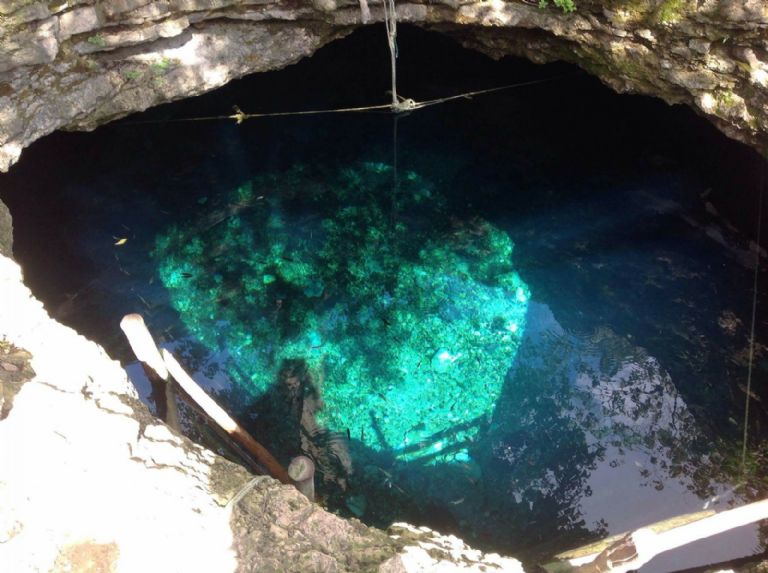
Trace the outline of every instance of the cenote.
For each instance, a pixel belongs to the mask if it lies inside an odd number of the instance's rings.
[[[234,104],[248,112],[303,110],[387,103],[389,64],[383,27],[361,29],[292,67],[235,81],[213,93],[150,110],[88,133],[56,133],[32,145],[11,172],[0,176],[0,195],[15,219],[14,252],[28,284],[54,317],[99,343],[124,363],[150,407],[157,406],[118,326],[122,315],[138,311],[163,345],[174,350],[210,392],[284,463],[302,452],[316,459],[321,502],[331,510],[382,528],[401,520],[458,534],[474,546],[535,561],[596,539],[701,508],[721,509],[765,497],[768,343],[765,290],[758,290],[746,467],[741,465],[756,260],[758,286],[767,284],[765,253],[756,244],[758,200],[767,165],[757,154],[721,135],[691,111],[644,97],[618,95],[575,67],[484,58],[439,35],[402,26],[399,43],[399,91],[420,100],[515,83],[546,81],[398,115],[375,113],[262,118],[244,122],[172,120],[229,114]],[[666,571],[764,551],[766,530],[744,528],[651,562],[643,571]],[[191,414],[186,421],[188,434],[206,444],[207,436]]]

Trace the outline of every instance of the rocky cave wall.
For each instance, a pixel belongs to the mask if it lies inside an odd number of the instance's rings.
[[[31,0],[0,0],[0,170],[7,170],[31,142],[57,129],[85,130],[157,104],[203,93],[247,74],[285,67],[363,24],[360,6],[355,0],[157,0],[54,0],[48,3]],[[565,13],[551,5],[543,10],[536,0],[438,0],[430,2],[398,2],[398,18],[457,37],[464,45],[498,57],[513,53],[538,62],[565,60],[577,64],[619,92],[637,92],[692,106],[728,135],[768,153],[768,4],[762,0],[576,0],[576,12]],[[381,20],[381,4],[371,3],[372,22]]]

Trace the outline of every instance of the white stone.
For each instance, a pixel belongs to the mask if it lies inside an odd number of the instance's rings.
[[[97,12],[95,6],[83,6],[64,13],[59,16],[60,35],[62,40],[67,39],[74,35],[89,32],[98,28],[100,24]]]
[[[647,29],[639,29],[635,31],[635,35],[653,44],[657,42],[656,38],[654,34],[651,30]]]
[[[185,29],[189,27],[190,23],[186,16],[179,17],[181,18],[168,19],[158,24],[157,29],[158,36],[162,38],[171,38],[180,35]]]
[[[336,0],[312,0],[312,5],[318,10],[325,12],[331,12],[337,9],[337,4]]]

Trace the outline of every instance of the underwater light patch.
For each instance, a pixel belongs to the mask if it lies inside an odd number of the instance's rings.
[[[391,166],[369,163],[332,173],[314,172],[302,167],[257,179],[236,191],[227,203],[184,226],[174,227],[157,240],[154,256],[173,305],[192,334],[214,352],[226,351],[229,357],[225,367],[231,379],[258,398],[275,384],[287,362],[303,361],[324,407],[317,412],[318,422],[333,431],[347,433],[374,450],[391,452],[401,459],[468,460],[467,449],[484,417],[490,414],[521,341],[530,291],[511,265],[513,245],[508,235],[484,220],[451,213],[447,200],[417,174],[409,171],[394,187]]]

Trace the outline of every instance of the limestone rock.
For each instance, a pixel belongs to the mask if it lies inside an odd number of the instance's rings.
[[[52,62],[58,53],[59,45],[57,37],[58,33],[58,21],[55,17],[43,21],[20,25],[19,29],[14,33],[0,35],[0,72],[6,71],[24,66],[28,66]]]
[[[84,7],[76,8],[63,14],[59,18],[60,36],[62,40],[69,39],[71,36],[88,32],[96,29],[101,25],[99,19],[95,6],[86,6]]]
[[[11,258],[13,255],[12,251],[13,233],[12,219],[9,211],[6,205],[0,200],[0,256],[3,256]]]
[[[360,4],[351,0],[315,0],[298,5],[278,0],[108,0],[96,3],[84,0],[55,3],[0,0],[0,170],[7,170],[29,143],[57,129],[88,129],[147,107],[209,91],[245,74],[280,68],[308,55],[326,43],[343,36],[362,23]],[[529,2],[495,2],[488,0],[415,1],[398,3],[398,18],[455,36],[465,45],[497,57],[516,54],[538,62],[565,60],[575,63],[620,92],[637,92],[659,97],[670,103],[687,103],[726,133],[768,154],[768,67],[764,56],[768,47],[768,5],[762,0],[638,0],[607,3],[603,0],[579,0],[576,12],[567,15],[552,7],[543,10]],[[744,105],[727,107],[699,105],[714,93],[728,92]],[[381,21],[381,9],[372,10],[370,22]]]

